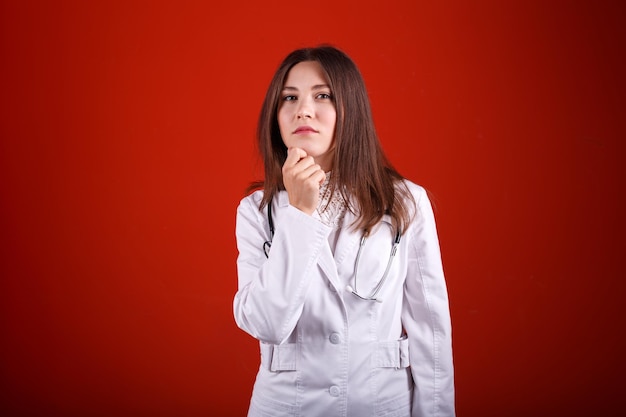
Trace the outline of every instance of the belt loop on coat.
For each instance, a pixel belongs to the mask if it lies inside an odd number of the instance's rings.
[[[405,336],[399,340],[378,342],[375,350],[373,353],[373,366],[383,368],[394,368],[398,369],[402,368],[406,368],[410,366],[409,353],[409,340]]]
[[[261,342],[260,344],[261,350],[261,365],[272,372],[287,371],[296,371],[296,343],[287,343],[279,345],[270,344]]]

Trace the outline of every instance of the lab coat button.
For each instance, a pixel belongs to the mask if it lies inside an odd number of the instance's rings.
[[[341,338],[339,334],[335,332],[334,332],[330,335],[329,339],[332,344],[338,344],[341,342]]]
[[[330,387],[329,391],[330,395],[334,397],[338,397],[340,394],[340,388],[337,386],[334,385]]]

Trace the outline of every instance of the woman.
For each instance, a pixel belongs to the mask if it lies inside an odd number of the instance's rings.
[[[238,326],[260,341],[261,361],[250,404],[249,416],[454,416],[454,398],[451,329],[447,295],[433,213],[424,189],[401,177],[385,158],[376,135],[364,82],[354,62],[342,52],[329,46],[296,50],[287,56],[275,73],[262,106],[257,134],[265,169],[265,181],[256,185],[261,188],[242,200],[237,210],[238,288],[234,301],[234,315]]]

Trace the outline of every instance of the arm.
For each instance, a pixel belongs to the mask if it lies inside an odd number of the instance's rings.
[[[446,285],[444,277],[434,216],[430,202],[424,190],[420,188],[415,194],[418,211],[411,232],[411,246],[409,250],[409,266],[404,292],[403,323],[409,339],[409,353],[412,375],[415,383],[413,397],[413,415],[423,417],[427,416],[450,417],[455,415],[453,365],[451,335],[451,325]]]
[[[267,237],[266,222],[252,198],[248,197],[241,202],[237,211],[236,234],[239,255],[237,260],[238,276],[238,290],[234,299],[234,314],[237,325],[255,338],[268,343],[279,344],[285,341],[293,331],[302,312],[307,290],[320,253],[331,229],[314,218],[291,206],[283,207],[280,216],[280,222],[277,226],[269,256],[266,259],[262,246]]]

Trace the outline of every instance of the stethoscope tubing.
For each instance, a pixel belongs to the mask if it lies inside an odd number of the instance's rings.
[[[376,297],[385,282],[387,278],[394,258],[397,252],[397,248],[400,242],[401,235],[398,230],[394,239],[386,267],[382,277],[370,295],[366,297],[359,294],[357,286],[358,269],[360,257],[367,238],[365,234],[362,236],[361,240],[355,261],[354,278],[354,287],[348,290],[361,299],[380,302],[383,301]]]
[[[270,239],[264,242],[263,247],[263,248],[266,258],[269,258],[269,252],[271,248],[271,243],[273,240],[274,235],[275,231],[273,220],[272,211],[272,201],[271,199],[268,203],[267,207],[268,217],[268,222],[270,234]]]

